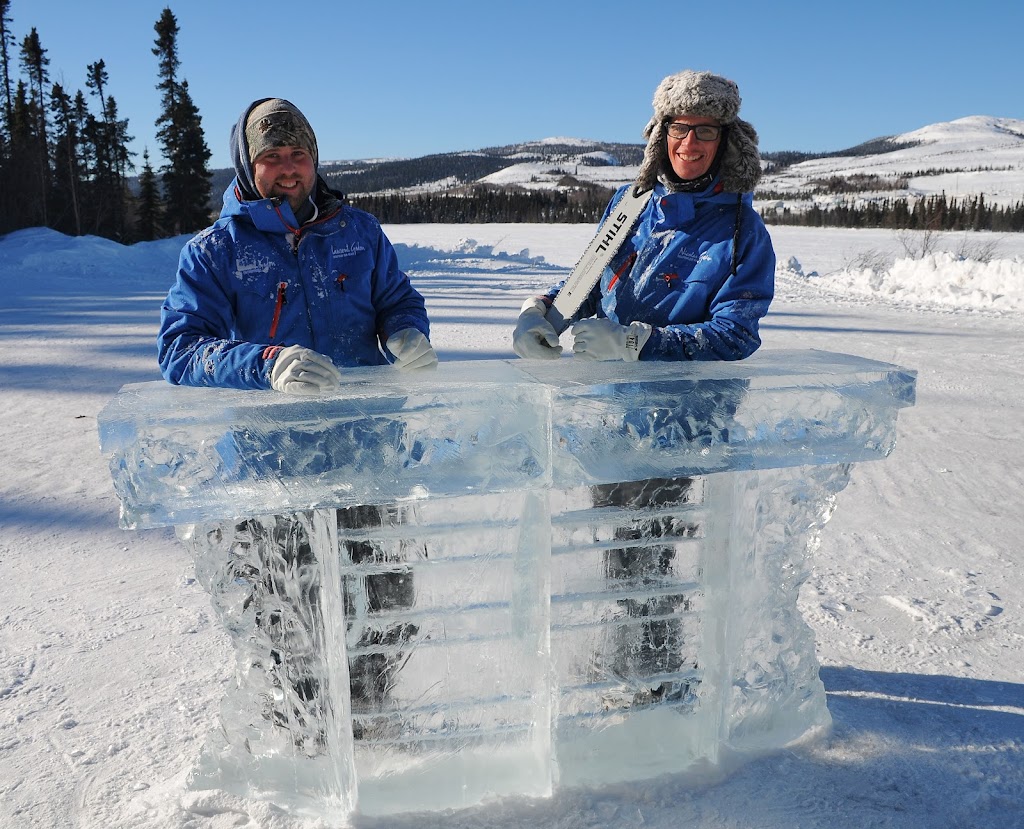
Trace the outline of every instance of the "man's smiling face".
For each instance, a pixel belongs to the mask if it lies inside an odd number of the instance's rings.
[[[272,148],[260,154],[253,163],[254,182],[261,196],[266,198],[277,197],[287,200],[293,211],[297,211],[313,192],[315,181],[315,167],[312,157],[305,148],[294,146],[283,146]]]

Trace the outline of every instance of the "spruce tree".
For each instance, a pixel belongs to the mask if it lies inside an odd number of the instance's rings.
[[[60,84],[54,84],[49,97],[54,126],[54,187],[53,191],[54,207],[52,212],[54,229],[77,235],[82,235],[82,224],[79,203],[79,196],[82,187],[79,131],[73,102]]]
[[[11,85],[11,55],[14,45],[14,38],[10,28],[11,24],[9,13],[11,0],[0,0],[0,83],[2,83],[3,123],[3,131],[9,141],[13,109],[13,101]]]
[[[13,227],[15,217],[14,192],[11,176],[11,133],[13,113],[13,104],[10,63],[14,42],[10,27],[11,21],[9,16],[10,0],[0,0],[0,83],[3,87],[0,91],[0,146],[0,233],[6,232]]]
[[[88,64],[86,85],[99,103],[99,117],[87,115],[84,135],[91,148],[90,157],[92,161],[90,203],[93,209],[90,230],[95,234],[124,241],[129,237],[128,204],[130,197],[127,184],[128,171],[134,169],[128,145],[133,137],[127,134],[128,120],[119,118],[116,101],[113,96],[106,94],[108,79],[104,60]]]
[[[31,166],[34,180],[29,214],[40,216],[39,224],[47,225],[47,203],[49,196],[50,178],[46,99],[45,92],[49,80],[48,71],[49,59],[41,44],[37,30],[33,27],[22,43],[21,52],[22,66],[29,80],[28,92],[29,96],[27,116],[32,120],[30,146],[26,157]]]
[[[160,80],[157,87],[162,93],[160,116],[156,119],[157,135],[167,163],[162,167],[166,228],[173,235],[197,230],[209,223],[209,202],[211,194],[211,173],[207,166],[211,154],[206,144],[199,113],[190,96],[187,81],[178,81],[177,35],[179,30],[176,19],[169,8],[165,8],[154,28],[157,34],[153,54],[158,57],[158,73]]]
[[[139,241],[150,241],[160,237],[162,229],[162,213],[158,180],[150,162],[148,149],[143,151],[143,160],[142,171],[139,177],[139,190],[135,223],[135,238]]]

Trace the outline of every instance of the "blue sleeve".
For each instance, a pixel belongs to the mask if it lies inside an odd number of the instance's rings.
[[[429,338],[429,322],[423,297],[412,285],[408,277],[400,268],[395,250],[381,228],[377,225],[377,248],[375,262],[374,286],[372,299],[376,314],[376,325],[382,344],[394,333],[413,327]]]
[[[270,346],[228,339],[233,327],[233,299],[209,258],[208,249],[192,240],[182,250],[175,282],[162,306],[158,345],[158,358],[162,374],[167,381],[175,385],[221,387],[244,389],[271,389],[269,375],[273,357],[279,349]]]
[[[640,355],[640,359],[668,361],[689,360],[741,360],[753,354],[760,345],[759,322],[767,312],[774,295],[775,254],[770,237],[761,219],[751,210],[746,210],[742,226],[747,229],[740,234],[736,272],[730,274],[710,303],[708,319],[699,323],[671,325],[655,328]]]

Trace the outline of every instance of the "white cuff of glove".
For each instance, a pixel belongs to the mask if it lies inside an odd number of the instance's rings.
[[[562,351],[558,333],[554,327],[546,318],[547,305],[540,299],[532,296],[524,302],[513,335],[513,349],[518,356],[527,359],[558,359]]]
[[[421,332],[414,328],[408,328],[391,335],[385,345],[395,358],[394,367],[403,371],[408,371],[435,368],[438,363],[438,359],[427,337]]]
[[[272,388],[277,391],[295,394],[314,395],[337,388],[341,380],[341,374],[328,357],[303,346],[294,345],[285,348],[278,353],[274,361],[270,376]]]
[[[605,318],[591,318],[577,322],[573,327],[574,342],[573,347],[575,356],[584,359],[599,361],[617,360],[634,361],[639,359],[640,353],[653,332],[653,326],[642,322],[634,322],[626,327]]]

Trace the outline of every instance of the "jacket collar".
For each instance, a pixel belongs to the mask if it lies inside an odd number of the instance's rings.
[[[264,232],[284,234],[296,232],[300,226],[287,200],[272,198],[244,199],[239,179],[236,177],[225,190],[220,218],[247,217],[256,228]],[[338,212],[343,204],[318,175],[315,193],[318,213],[315,223],[329,218]]]

